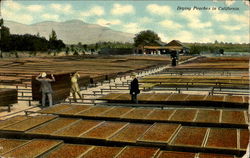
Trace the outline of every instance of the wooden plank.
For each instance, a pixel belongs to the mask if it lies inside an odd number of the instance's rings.
[[[245,150],[247,149],[248,144],[250,141],[249,134],[249,130],[245,129],[240,129],[240,139],[239,137],[240,141],[240,149]]]
[[[81,112],[75,114],[75,115],[80,116],[91,116],[95,117],[102,114],[103,113],[111,109],[110,107],[104,106],[94,106],[90,108]]]
[[[136,143],[137,139],[152,125],[144,124],[136,124],[130,123],[129,125],[124,128],[116,134],[110,138],[109,139],[110,141],[123,142]]]
[[[125,94],[120,95],[116,98],[115,98],[112,100],[119,101],[130,101],[131,99],[131,95],[127,93],[123,93]]]
[[[204,140],[207,129],[208,128],[194,127],[189,127],[183,126],[177,134],[175,138],[171,143],[171,145],[178,146],[201,147],[202,144]]]
[[[190,95],[186,94],[173,94],[165,101],[172,101],[170,102],[181,101],[185,101],[185,99]]]
[[[56,119],[51,121],[45,124],[39,126],[33,129],[29,130],[26,132],[24,133],[33,134],[46,135],[50,135],[50,134],[67,126],[80,120],[80,119],[64,118],[58,118]]]
[[[218,110],[198,110],[198,113],[196,119],[195,118],[194,122],[209,123],[219,123],[220,119],[220,111]]]
[[[207,153],[200,153],[199,156],[199,158],[235,158],[234,155],[229,155],[221,154]]]
[[[0,155],[2,155],[14,149],[15,148],[20,146],[28,142],[28,140],[23,140],[11,139],[7,139],[5,140],[0,142],[0,148],[1,146],[0,151]]]
[[[97,99],[102,100],[112,100],[116,98],[121,95],[123,94],[121,93],[110,93],[106,95],[99,98]]]
[[[60,105],[55,105],[51,107],[46,108],[39,111],[37,112],[41,113],[45,113],[52,114],[62,111],[63,111],[67,109],[71,109],[72,107],[72,105],[68,104],[58,104]]]
[[[165,110],[155,109],[155,110],[143,119],[148,120],[156,120],[154,121],[160,120],[160,121],[164,120],[168,120],[169,118],[176,110]]]
[[[128,124],[127,123],[121,122],[107,122],[109,121],[105,122],[101,124],[95,128],[80,136],[80,137],[84,138],[95,139],[107,139],[124,127]]]
[[[246,124],[244,113],[244,111],[235,111],[223,110],[222,113],[222,119],[221,123],[234,124]]]
[[[208,95],[205,99],[204,101],[208,101],[219,102],[223,102],[225,97],[226,96],[218,96],[212,95]]]
[[[187,101],[203,101],[205,99],[206,95],[190,95],[184,100]]]
[[[170,124],[156,123],[148,130],[147,130],[145,134],[141,137],[138,140],[139,143],[143,143],[160,144],[168,144],[170,140],[178,129],[179,129],[181,125],[179,124]]]
[[[91,107],[93,106],[83,105],[72,105],[72,108],[57,112],[55,113],[57,114],[61,115],[59,114],[68,115],[73,115],[77,113],[82,112],[90,108]]]
[[[144,94],[139,94],[137,98],[139,101],[149,101],[152,99],[150,99],[153,95],[150,93],[146,93]]]
[[[195,158],[195,154],[197,153],[186,152],[182,152],[168,151],[160,151],[160,152],[157,157],[158,158]]]
[[[0,123],[0,129],[14,124],[20,122],[29,118],[31,117],[25,116],[19,115],[21,116],[15,116],[10,118],[6,120],[1,120]]]
[[[101,114],[100,116],[103,117],[113,118],[117,118],[126,113],[132,110],[134,108],[128,107],[117,107],[113,108],[110,110]]]
[[[249,103],[249,96],[244,96],[244,103]]]
[[[205,147],[209,148],[224,149],[237,149],[237,130],[235,129],[231,129],[215,128],[211,128],[209,133],[207,142],[205,146]]]
[[[41,155],[42,154],[55,147],[62,143],[62,141],[50,140],[32,140],[32,141],[25,145],[17,148],[1,156],[7,157],[24,158],[33,158]]]
[[[92,148],[94,146],[87,145],[83,145],[67,144],[63,144],[63,145],[57,148],[51,152],[43,156],[43,158],[77,158],[79,157]]]
[[[134,119],[142,119],[146,117],[152,110],[153,109],[138,108],[134,108],[133,110],[126,114],[122,116],[121,117],[121,118]]]
[[[153,92],[152,97],[150,97],[150,101],[159,102],[165,101],[173,94],[164,93],[160,93],[154,94]]]
[[[2,130],[12,131],[16,131],[23,132],[30,129],[35,127],[39,125],[54,119],[57,117],[55,116],[46,116],[40,115],[42,116],[36,116],[29,119],[27,119],[25,120],[10,126],[2,128]]]
[[[155,156],[159,151],[159,149],[158,148],[154,148],[140,147],[128,146],[123,150],[122,151],[119,155],[118,154],[116,158],[151,158]]]
[[[89,130],[101,124],[102,123],[103,123],[102,121],[88,120],[82,120],[65,128],[59,131],[57,131],[54,133],[51,134],[57,136],[72,137],[77,137]]]
[[[176,111],[169,120],[175,121],[188,122],[193,122],[194,119],[197,112],[197,110],[187,109],[183,110],[176,110]]]
[[[82,156],[85,158],[112,158],[116,156],[122,149],[121,147],[113,147],[99,146],[95,146],[94,148]]]
[[[243,101],[243,97],[241,96],[225,96],[225,102],[236,103],[241,103],[242,105]]]

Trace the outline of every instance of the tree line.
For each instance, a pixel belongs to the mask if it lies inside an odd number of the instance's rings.
[[[189,49],[190,47],[190,53],[193,54],[198,54],[203,52],[212,53],[221,53],[222,51],[225,52],[250,52],[250,49],[249,44],[238,44],[218,42],[217,44],[216,40],[214,43],[187,43],[183,44],[186,45]]]
[[[45,37],[40,37],[39,32],[37,35],[23,34],[25,35],[10,34],[10,31],[8,27],[4,26],[4,22],[3,19],[0,19],[0,30],[1,34],[0,45],[1,50],[6,52],[15,51],[59,51],[66,47],[62,40],[58,40],[56,34],[56,33],[53,29],[52,31],[48,41]]]
[[[98,42],[94,44],[83,44],[80,42],[77,44],[65,45],[62,40],[58,39],[56,33],[53,28],[48,40],[44,37],[40,37],[39,33],[36,35],[32,35],[28,34],[22,35],[10,34],[10,30],[4,24],[3,19],[0,19],[0,28],[1,34],[0,45],[0,49],[7,52],[16,51],[26,51],[35,52],[39,51],[44,52],[54,52],[54,56],[58,52],[63,50],[68,55],[73,52],[73,55],[81,55],[87,52],[91,52],[91,53],[100,51],[103,48],[132,48],[140,46],[150,45],[153,46],[157,46],[161,40],[157,33],[151,30],[145,30],[140,32],[135,35],[134,39],[134,43],[110,42]],[[249,52],[249,44],[237,44],[218,42],[217,40],[213,43],[184,43],[190,50],[190,54],[198,54],[202,52],[219,53],[223,51],[232,52]]]

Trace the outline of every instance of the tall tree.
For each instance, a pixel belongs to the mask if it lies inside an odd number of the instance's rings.
[[[57,40],[57,36],[55,31],[52,29],[52,31],[49,37],[49,41],[52,41]]]
[[[4,26],[4,22],[3,19],[0,19],[0,46],[1,52],[0,56],[2,59],[3,55],[2,57],[2,51],[9,51],[10,47],[9,44],[10,46],[10,33],[9,28]]]
[[[147,31],[142,31],[135,35],[134,40],[134,44],[135,46],[144,45],[156,45],[156,41],[155,43],[156,40],[160,40],[160,37],[155,32],[150,30],[145,30]]]

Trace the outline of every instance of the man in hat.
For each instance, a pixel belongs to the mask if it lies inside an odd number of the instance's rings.
[[[74,72],[76,73],[71,74],[71,92],[73,96],[74,101],[77,102],[76,95],[77,93],[79,97],[81,99],[83,99],[82,94],[81,96],[80,89],[78,83],[78,78],[80,78],[80,76],[78,72]]]
[[[130,90],[131,100],[132,102],[137,104],[138,103],[137,96],[140,92],[139,88],[138,79],[136,78],[136,74],[134,73],[133,72],[131,76],[133,80],[131,81],[130,86]]]
[[[41,86],[40,90],[42,91],[42,106],[45,106],[45,100],[47,95],[49,102],[49,106],[52,106],[52,91],[53,93],[52,89],[51,84],[50,82],[54,82],[55,80],[54,76],[52,75],[54,74],[51,74],[51,78],[53,79],[47,78],[47,74],[44,72],[40,74],[36,77],[37,82],[38,81],[41,82]]]

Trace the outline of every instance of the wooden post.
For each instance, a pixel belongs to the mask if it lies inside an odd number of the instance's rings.
[[[8,105],[8,112],[11,112],[11,108],[9,107],[12,105]]]

